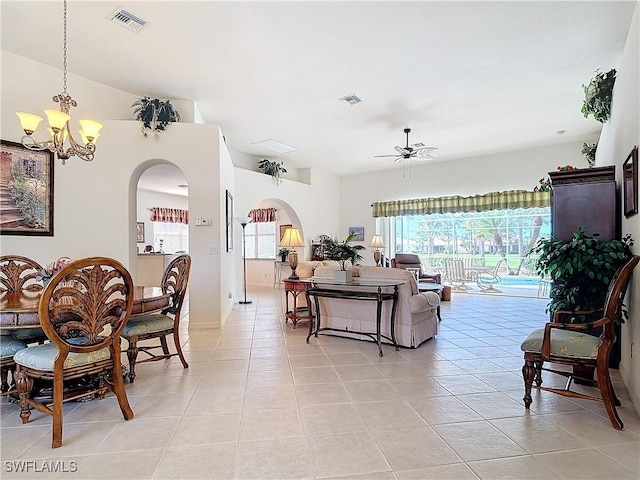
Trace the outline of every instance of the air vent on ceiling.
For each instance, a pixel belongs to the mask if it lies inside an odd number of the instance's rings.
[[[148,22],[140,17],[120,7],[110,17],[113,22],[130,30],[134,32],[140,31]]]
[[[417,143],[411,144],[411,147],[415,149],[425,147],[425,144],[421,142],[419,142]]]
[[[358,96],[354,94],[351,94],[338,98],[338,100],[342,101],[350,105],[354,105],[361,102],[362,101]]]

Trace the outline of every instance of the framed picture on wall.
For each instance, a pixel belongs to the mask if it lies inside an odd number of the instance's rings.
[[[364,241],[364,227],[349,227],[349,235],[355,234],[353,241]]]
[[[145,242],[145,226],[144,222],[137,222],[137,243],[141,243]]]
[[[631,152],[628,156],[623,164],[623,198],[624,214],[626,218],[638,213],[638,147],[635,145]]]
[[[233,247],[233,197],[231,193],[226,189],[226,251],[228,252],[232,251]]]
[[[282,239],[287,228],[292,228],[292,224],[283,224],[279,226],[279,240],[282,241]]]
[[[0,211],[0,235],[39,236],[53,236],[54,164],[54,154],[49,151],[33,151],[26,148],[21,144],[2,140],[1,145],[0,168],[0,193],[6,201]]]

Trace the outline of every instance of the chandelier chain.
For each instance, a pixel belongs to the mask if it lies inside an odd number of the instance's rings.
[[[63,93],[66,97],[68,95],[67,88],[67,0],[64,0],[63,31]]]

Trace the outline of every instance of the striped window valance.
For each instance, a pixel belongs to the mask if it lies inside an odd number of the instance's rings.
[[[276,208],[265,208],[263,209],[254,209],[249,212],[249,216],[253,223],[276,222]]]
[[[155,222],[174,223],[180,223],[189,224],[189,214],[188,210],[168,208],[155,207],[151,209],[150,220]]]
[[[469,212],[480,212],[494,210],[543,207],[550,206],[550,192],[536,192],[521,190],[512,190],[501,192],[492,192],[484,195],[466,196],[451,196],[380,202],[376,202],[372,205],[373,217],[387,217],[444,213]]]

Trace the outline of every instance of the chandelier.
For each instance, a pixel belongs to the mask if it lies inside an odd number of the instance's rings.
[[[37,143],[31,136],[35,131],[43,118],[34,114],[23,112],[16,112],[25,133],[21,140],[22,145],[31,150],[49,150],[54,153],[62,160],[62,164],[72,156],[76,156],[86,161],[92,161],[94,157],[95,143],[100,135],[99,131],[104,126],[98,122],[90,120],[80,120],[79,122],[82,128],[79,132],[84,145],[77,142],[72,135],[69,124],[71,117],[69,113],[71,107],[77,107],[77,102],[67,93],[67,0],[64,0],[63,73],[63,92],[53,97],[53,101],[60,104],[60,110],[44,109],[50,126],[48,130],[51,138]],[[68,139],[68,147],[64,145]]]

